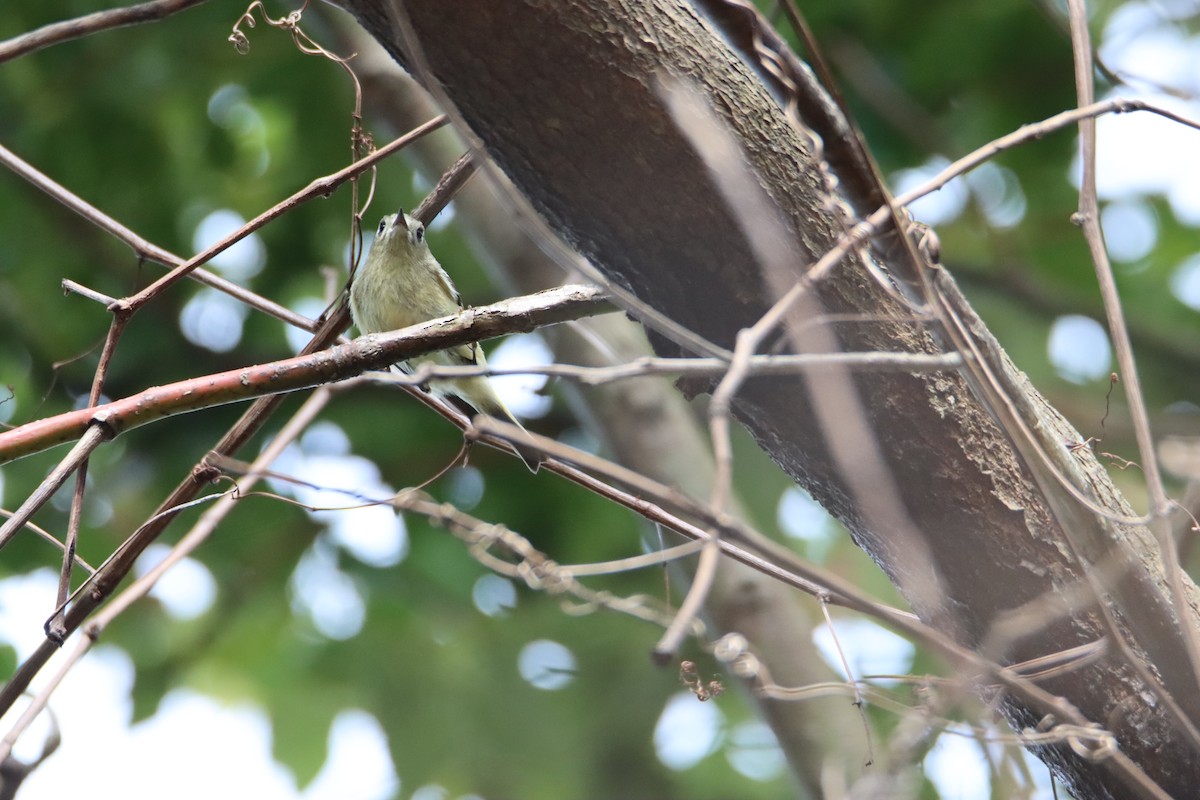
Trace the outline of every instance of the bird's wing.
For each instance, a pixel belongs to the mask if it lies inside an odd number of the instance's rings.
[[[483,354],[477,343],[473,343],[448,349],[446,352],[453,363],[461,365],[477,365],[483,362]],[[463,310],[463,304],[459,293],[448,274],[435,260],[432,265],[435,277],[445,294],[452,299],[459,311]]]
[[[463,304],[459,293],[448,274],[436,261],[433,265],[433,271],[436,278],[446,295],[451,298],[461,311]]]
[[[486,364],[481,349],[477,343],[471,343],[453,347],[443,351],[445,363],[458,366],[474,366]]]

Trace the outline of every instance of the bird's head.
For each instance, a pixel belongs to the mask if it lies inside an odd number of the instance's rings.
[[[393,249],[414,252],[428,247],[425,237],[425,226],[414,218],[408,215],[401,209],[398,213],[386,216],[382,218],[377,229],[375,243]]]

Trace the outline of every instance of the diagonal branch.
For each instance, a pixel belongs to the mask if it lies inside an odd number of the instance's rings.
[[[79,17],[50,24],[0,43],[0,64],[50,46],[110,29],[160,20],[201,3],[206,0],[151,0],[137,5],[97,12]]]

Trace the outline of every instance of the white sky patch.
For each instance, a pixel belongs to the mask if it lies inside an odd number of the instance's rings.
[[[345,640],[356,636],[361,630],[365,620],[366,610],[365,598],[351,577],[338,567],[335,549],[319,537],[299,560],[290,582],[290,596],[293,612],[307,617],[321,634],[332,640]]]
[[[368,494],[369,490],[382,486],[377,464],[361,456],[335,456],[315,455],[305,452],[304,458],[292,475],[305,483],[293,483],[293,492],[298,500],[314,507],[322,514],[327,510],[357,504],[366,500],[385,500],[392,494],[388,492],[376,497]]]
[[[157,599],[162,605],[167,614],[178,620],[187,620],[199,617],[211,608],[216,599],[217,583],[211,572],[201,562],[186,556],[165,572],[150,591],[150,597]],[[172,549],[168,545],[156,543],[147,548],[135,565],[135,572],[139,579],[164,560]]]
[[[682,771],[693,767],[714,751],[720,742],[724,719],[717,705],[712,702],[701,702],[692,693],[677,693],[669,699],[656,725],[654,733],[654,744],[657,756],[664,765],[673,770]]]
[[[364,565],[381,569],[390,568],[400,563],[408,553],[408,539],[405,521],[389,506],[372,505],[335,512],[329,528],[332,540]]]
[[[69,672],[50,700],[63,738],[61,748],[21,786],[21,800],[58,800],[78,794],[80,777],[85,774],[95,796],[155,800],[169,793],[173,800],[209,800],[214,796],[253,797],[257,800],[321,800],[332,796],[349,800],[378,800],[395,795],[397,780],[380,724],[363,711],[349,710],[338,716],[330,731],[330,755],[316,782],[302,795],[290,772],[272,759],[270,722],[266,713],[250,704],[226,704],[187,689],[170,691],[154,716],[133,726],[130,695],[134,678],[132,662],[120,648],[101,643]],[[0,580],[0,639],[16,648],[19,658],[26,658],[43,641],[42,622],[52,608],[57,580],[55,571],[45,568]],[[79,639],[77,634],[50,662],[32,688],[36,691],[54,673]],[[44,729],[37,725],[15,751],[27,758],[39,753]],[[317,590],[307,596],[327,605],[327,593]],[[0,723],[6,731],[15,717],[10,716]],[[167,548],[161,545],[150,557],[161,556]],[[189,591],[192,604],[203,592]]]
[[[447,790],[442,786],[435,784],[427,784],[416,789],[409,800],[447,800],[450,796]]]
[[[27,780],[19,792],[23,800],[57,800],[77,794],[81,775],[87,775],[93,794],[98,797],[157,798],[167,793],[180,800],[209,800],[214,796],[244,797],[251,785],[256,800],[291,800],[297,796],[293,779],[270,756],[270,727],[265,714],[248,706],[224,706],[189,690],[170,691],[154,716],[131,727],[132,707],[129,695],[133,681],[133,664],[119,648],[101,644],[70,671],[51,699],[64,740],[60,750]],[[222,769],[212,769],[211,764],[222,764]]]
[[[1080,315],[1066,315],[1056,319],[1051,328],[1048,340],[1048,355],[1053,368],[1066,380],[1080,384],[1108,376],[1111,368],[1111,349],[1107,333],[1102,325],[1093,319]]]
[[[943,733],[928,753],[923,762],[927,775],[937,788],[940,797],[962,800],[991,800],[990,772],[977,741],[965,736]]]
[[[939,190],[923,196],[908,206],[915,219],[934,227],[954,221],[962,214],[966,207],[969,197],[968,185],[960,176],[949,182]],[[943,156],[933,156],[924,164],[918,167],[899,171],[893,177],[894,194],[901,195],[925,183],[952,163]]]
[[[186,339],[194,344],[219,353],[229,352],[239,344],[242,336],[244,321],[248,313],[248,308],[238,300],[209,287],[203,287],[187,301],[180,314],[180,329]]]
[[[995,228],[1009,228],[1019,223],[1024,217],[1027,210],[1027,200],[1015,172],[989,161],[962,176],[955,177],[938,190],[924,196],[910,204],[909,208],[915,219],[934,227],[953,222],[963,214],[969,202],[974,200],[988,223]],[[894,194],[899,195],[923,185],[947,167],[952,162],[943,156],[934,156],[918,167],[899,171],[893,176]]]
[[[457,213],[455,204],[452,199],[428,226],[431,231],[440,231],[445,229],[455,220]],[[426,190],[421,193],[426,194],[428,190]]]
[[[109,764],[101,771],[111,779],[103,782],[120,787],[124,797],[169,793],[174,800],[209,800],[217,796],[245,796],[245,785],[249,782],[255,786],[255,798],[291,798],[297,793],[294,777],[272,759],[270,721],[265,711],[245,703],[226,705],[191,690],[174,690],[164,698],[158,714],[132,728],[129,749],[117,764]],[[197,751],[188,752],[201,739],[197,731],[207,731]],[[190,742],[190,748],[180,748],[179,742]],[[119,783],[128,779],[134,787]],[[221,764],[221,769],[213,769],[212,764]]]
[[[835,532],[833,521],[829,514],[804,491],[794,486],[786,489],[781,495],[777,509],[777,521],[781,529],[788,537],[800,540],[806,543],[809,557],[819,563],[823,561],[834,540]]]
[[[772,780],[782,775],[786,767],[786,759],[771,728],[763,722],[756,720],[750,720],[738,724],[729,733],[729,741],[725,748],[725,755],[735,770],[753,780],[762,781]]]
[[[923,768],[928,778],[935,785],[939,797],[966,800],[989,800],[992,796],[989,767],[979,742],[965,726],[957,725],[942,733],[923,761]],[[1032,781],[1030,800],[1055,800],[1052,782],[1044,765],[1028,751],[1018,751],[1018,757],[1025,761]],[[1011,755],[1016,748],[1014,744],[989,741],[984,744],[994,763],[999,763],[1006,754]],[[987,725],[986,729],[989,740],[1012,735],[1010,730]]]
[[[1027,208],[1027,200],[1016,175],[1013,171],[989,161],[981,165],[966,175],[967,184],[986,219],[994,228],[1007,228],[1015,226],[1024,218]]]
[[[1122,199],[1135,195],[1158,194],[1165,195],[1176,217],[1184,224],[1200,225],[1200,164],[1190,156],[1200,143],[1198,132],[1152,113],[1139,112],[1104,116],[1097,120],[1098,154],[1098,191],[1101,199]],[[1171,23],[1169,3],[1130,2],[1115,10],[1107,23],[1099,48],[1107,67],[1129,78],[1134,88],[1142,84],[1144,89],[1121,87],[1110,96],[1138,97],[1194,119],[1200,116],[1200,104],[1156,91],[1153,83],[1173,87],[1194,95],[1200,88],[1200,39]],[[1078,186],[1079,165],[1077,156],[1070,172]]]
[[[910,670],[915,649],[911,643],[874,622],[864,618],[835,618],[836,640],[841,647],[841,651],[853,672],[856,680],[868,675],[894,675],[905,674]],[[843,673],[842,662],[835,645],[835,640],[827,624],[823,623],[813,630],[812,638],[823,658],[839,674]]]
[[[1171,276],[1170,283],[1172,293],[1178,300],[1194,310],[1200,311],[1200,253],[1188,258],[1175,269]]]
[[[482,500],[486,487],[486,482],[483,473],[478,469],[470,465],[456,468],[449,473],[444,480],[447,486],[448,500],[462,511],[470,511]]]
[[[523,647],[518,657],[518,671],[522,678],[536,688],[552,691],[563,688],[573,681],[575,676],[576,662],[574,655],[568,648],[557,642],[542,639],[531,642]]]
[[[383,482],[377,464],[367,459],[356,455],[334,456],[306,456],[291,474],[315,486],[294,485],[291,492],[301,502],[322,510],[310,514],[314,519],[327,525],[333,541],[364,564],[380,568],[391,567],[400,562],[408,552],[408,537],[405,522],[389,505],[361,505],[370,501],[386,501],[395,492]]]
[[[491,617],[505,617],[517,604],[517,595],[516,588],[511,580],[495,574],[484,574],[477,579],[472,588],[472,596],[473,602],[477,609],[484,614]]]
[[[264,711],[247,703],[226,704],[187,689],[168,692],[155,715],[131,727],[133,667],[128,657],[117,648],[101,644],[69,673],[52,700],[63,739],[61,748],[21,786],[21,800],[56,800],[78,794],[80,775],[87,775],[97,797],[160,798],[169,793],[173,800],[210,800],[213,796],[253,797],[257,800],[381,800],[394,795],[399,783],[381,725],[370,715],[357,709],[342,711],[331,726],[328,759],[309,788],[301,794],[291,773],[272,759],[270,721]],[[35,753],[40,747],[40,740],[18,745],[18,751],[33,744]]]
[[[217,255],[208,264],[224,277],[243,286],[262,270],[266,263],[266,250],[257,232],[250,234]],[[193,236],[193,247],[195,252],[199,253],[220,241],[244,226],[246,221],[241,215],[231,209],[219,209],[210,213],[199,222]]]
[[[1102,201],[1127,200],[1152,195],[1161,195],[1166,199],[1175,217],[1184,225],[1200,226],[1200,162],[1188,156],[1200,146],[1200,132],[1152,113],[1136,112],[1127,114],[1108,114],[1097,119],[1097,194]],[[1136,97],[1167,108],[1192,119],[1200,118],[1200,104],[1149,91],[1138,92],[1122,86],[1122,91],[1109,94],[1104,99],[1115,96]],[[1070,167],[1071,182],[1076,188],[1080,185],[1081,164],[1077,153]],[[1189,40],[1189,57],[1200,61],[1200,54],[1195,43]]]
[[[386,734],[377,719],[367,712],[355,708],[340,712],[331,725],[327,760],[311,784],[303,792],[303,800],[384,800],[394,796],[399,787],[399,780],[389,752]]]
[[[1192,80],[1189,49],[1192,45],[1181,30],[1164,17],[1164,3],[1127,2],[1115,9],[1106,23],[1099,49],[1100,55],[1107,67],[1135,81],[1139,80],[1157,84],[1183,85]]]
[[[256,152],[256,160],[253,175],[248,177],[263,175],[270,163],[270,151],[267,145],[267,126],[261,115],[251,103],[248,94],[242,86],[235,84],[226,84],[218,89],[210,98],[207,109],[210,120],[234,134],[240,144],[252,146]]]
[[[366,712],[351,709],[340,713],[330,728],[329,757],[311,786],[301,794],[290,771],[273,760],[271,727],[267,713],[249,703],[224,703],[187,689],[169,691],[155,715],[131,726],[133,667],[127,655],[113,646],[101,644],[73,668],[51,699],[63,738],[61,748],[21,786],[21,800],[57,800],[78,795],[81,775],[87,775],[94,796],[151,800],[169,795],[173,800],[209,800],[213,797],[253,797],[257,800],[382,800],[395,794],[398,782],[381,725]]]
[[[548,413],[552,405],[552,398],[539,393],[548,382],[545,375],[514,375],[510,376],[496,376],[491,379],[498,395],[513,414],[520,418],[539,418]],[[553,363],[553,354],[537,334],[519,334],[508,337],[488,355],[488,362],[492,367],[509,369],[536,366],[545,366]]]
[[[350,453],[351,447],[349,437],[340,426],[335,423],[325,420],[314,422],[301,436],[300,441],[305,452],[316,455],[333,456],[345,455]]]
[[[44,567],[25,574],[8,577],[0,581],[0,639],[14,647],[18,658],[23,660],[33,653],[45,639],[43,623],[54,609],[57,586],[57,573],[49,568]],[[30,611],[43,609],[44,613],[39,615]]]
[[[1113,202],[1106,204],[1101,212],[1101,221],[1108,253],[1114,261],[1127,263],[1139,261],[1149,255],[1156,245],[1158,237],[1158,220],[1153,208],[1146,202],[1135,200]]]
[[[330,541],[364,564],[378,568],[388,568],[400,563],[408,553],[409,541],[405,521],[386,501],[395,494],[394,489],[383,481],[378,467],[373,461],[350,453],[351,444],[345,432],[332,421],[319,421],[303,434],[298,441],[284,449],[272,467],[274,471],[299,479],[296,483],[268,478],[271,488],[317,510],[305,510],[311,518],[327,527]]]
[[[310,297],[300,299],[291,305],[291,310],[310,319],[316,319],[326,309],[326,303],[318,298]],[[283,326],[288,344],[293,353],[299,353],[312,339],[312,334],[305,330],[286,323],[280,322]]]

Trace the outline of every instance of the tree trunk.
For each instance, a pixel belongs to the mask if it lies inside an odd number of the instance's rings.
[[[739,331],[751,325],[861,216],[878,206],[869,175],[847,152],[843,125],[813,91],[802,87],[798,125],[784,110],[778,86],[764,81],[761,67],[743,57],[744,29],[722,15],[736,3],[598,0],[410,0],[394,11],[386,0],[342,0],[369,32],[421,80],[452,103],[455,115],[536,211],[608,277],[654,309],[720,347],[732,348]],[[923,620],[1004,664],[1017,664],[1103,639],[1107,629],[1091,593],[1101,584],[1126,648],[1110,640],[1099,657],[1038,681],[1115,735],[1120,749],[1169,794],[1186,797],[1200,782],[1200,749],[1179,720],[1200,721],[1200,691],[1175,618],[1155,540],[1143,526],[1114,523],[1080,505],[1058,484],[993,403],[987,406],[963,372],[913,373],[881,372],[749,380],[732,408],[770,457],[842,522],[898,586]],[[942,328],[913,314],[896,296],[913,277],[912,267],[877,245],[882,268],[898,277],[890,290],[870,275],[861,251],[812,286],[805,325],[792,325],[791,348],[940,353],[952,349]],[[994,370],[1022,391],[1015,405],[1033,410],[1025,421],[1086,497],[1120,517],[1132,514],[1088,450],[1066,451],[1080,437],[991,349]],[[740,150],[736,165],[706,162],[663,101],[675,84],[699,94]],[[1089,761],[1064,742],[1037,751],[1079,797],[1142,797],[1106,757]],[[785,234],[765,255],[794,252],[783,275],[755,249],[775,233],[768,213],[748,212],[757,191],[768,197]],[[1042,722],[1047,710],[1006,695],[1002,708],[1017,729]],[[962,308],[969,334],[985,351],[995,344],[968,308]],[[1184,577],[1185,625],[1196,627],[1196,587]],[[731,203],[731,188],[748,175],[755,190]],[[1016,618],[1016,610],[1038,603],[1059,612]],[[1131,666],[1130,655],[1153,673],[1160,686],[1150,686]],[[665,355],[687,351],[660,334],[654,344]],[[715,141],[720,135],[693,124],[690,134]]]

